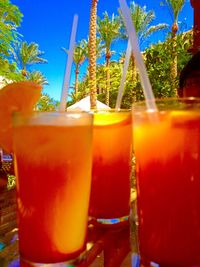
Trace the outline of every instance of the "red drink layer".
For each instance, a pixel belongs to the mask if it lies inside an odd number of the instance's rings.
[[[134,134],[134,148],[136,159],[136,166],[138,197],[139,237],[139,246],[142,259],[147,262],[152,261],[158,263],[162,266],[194,266],[200,264],[200,160],[200,113],[193,111],[170,111],[160,114],[158,120],[151,121],[146,113],[139,114],[140,122],[136,115],[135,121]]]
[[[107,219],[118,218],[129,215],[130,189],[131,158],[131,112],[109,112],[105,113],[100,113],[94,114],[93,139],[93,159],[92,182],[90,204],[90,208],[89,212],[91,216],[98,219],[99,218]]]

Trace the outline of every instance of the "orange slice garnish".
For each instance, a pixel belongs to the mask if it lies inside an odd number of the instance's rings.
[[[28,113],[32,111],[41,94],[41,86],[32,82],[26,81],[21,82],[17,82],[9,84],[4,87],[0,90],[0,147],[9,153],[13,151],[13,137],[12,116],[13,112],[19,112]]]
[[[113,113],[115,112],[109,112],[109,111],[104,113],[98,112],[100,113],[94,113],[94,125],[97,126],[110,126],[118,124],[127,124],[131,123],[131,112],[119,112]]]

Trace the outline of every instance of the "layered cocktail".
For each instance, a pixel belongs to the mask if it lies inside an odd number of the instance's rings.
[[[24,261],[38,263],[50,263],[63,262],[68,260],[72,260],[79,256],[84,249],[88,216],[88,210],[91,179],[92,151],[92,121],[93,115],[85,113],[49,113],[34,113],[29,116],[22,116],[17,113],[14,117],[14,143],[15,163],[17,179],[17,196],[19,227],[19,245],[20,255]]]
[[[131,110],[107,110],[105,111],[98,111],[94,112],[93,141],[93,157],[92,180],[92,184],[89,213],[91,217],[99,223],[106,225],[110,225],[122,222],[127,221],[129,213],[130,193],[131,154]]]
[[[179,100],[167,100],[157,102],[158,112],[147,111],[145,103],[136,105],[133,107],[134,133],[133,138],[136,161],[137,192],[138,196],[137,202],[139,225],[139,248],[141,257],[144,264],[152,261],[157,263],[161,266],[195,266],[200,264],[200,255],[199,251],[200,235],[200,197],[199,193],[200,189],[200,101],[192,99],[181,99]]]

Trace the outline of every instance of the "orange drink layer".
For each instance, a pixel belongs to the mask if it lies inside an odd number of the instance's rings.
[[[89,199],[91,180],[92,148],[92,114],[50,113],[40,113],[24,119],[16,117],[14,129],[14,145],[17,180],[17,198],[19,222],[19,248],[21,257],[27,261],[45,263],[52,263],[65,261],[77,257],[84,248],[87,224]]]
[[[127,110],[116,111],[114,110],[109,110],[101,113],[101,111],[94,113],[93,140],[93,159],[92,180],[92,184],[89,213],[91,217],[97,220],[97,222],[108,224],[120,222],[121,218],[129,215],[130,189],[131,158],[131,112]]]
[[[137,182],[139,230],[139,249],[142,260],[147,263],[151,261],[158,263],[161,266],[177,266],[186,267],[200,265],[200,177],[200,102],[192,100],[181,100],[172,102],[166,109],[153,114],[143,111],[137,112],[137,106],[134,112],[134,150],[136,158],[136,170]]]

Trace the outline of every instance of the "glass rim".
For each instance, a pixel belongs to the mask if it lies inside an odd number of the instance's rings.
[[[128,109],[124,108],[114,109],[116,108],[112,108],[108,109],[96,109],[89,111],[93,114],[106,113],[118,113],[127,112],[125,113],[131,112],[131,108]]]
[[[71,111],[72,110],[63,112],[57,111],[42,111],[34,110],[29,112],[17,111],[13,112],[13,115],[16,116],[28,117],[31,116],[42,116],[40,115],[49,116],[63,116],[67,117],[69,115],[77,114],[85,116],[91,116],[91,113],[87,111],[77,110],[76,112],[75,110]]]
[[[200,108],[200,97],[182,97],[178,98],[172,97],[173,98],[167,97],[169,98],[155,98],[155,100],[146,100],[134,102],[132,105],[132,112],[137,111],[144,110],[153,112],[152,111],[152,110],[147,108],[147,103],[151,103],[155,102],[157,110],[154,110],[155,112],[158,111],[158,112],[164,110],[171,109],[172,107],[175,109],[183,109],[186,107],[188,108],[186,109],[197,107],[195,108]]]
[[[93,120],[93,114],[90,113],[85,111],[71,111],[67,112],[51,111],[32,111],[30,112],[13,112],[12,118],[13,126],[28,125],[50,125],[54,126],[55,125],[59,126],[64,125],[69,125],[70,123],[73,125],[87,125],[89,121],[91,125],[92,124]],[[75,123],[79,121],[81,122],[77,123]]]

